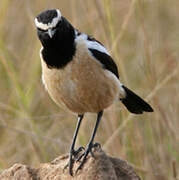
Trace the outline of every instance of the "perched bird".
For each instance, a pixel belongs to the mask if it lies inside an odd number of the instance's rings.
[[[70,150],[68,168],[71,175],[73,174],[72,170],[75,157],[82,148],[82,147],[75,151],[75,144],[77,136],[84,114],[88,112],[97,113],[97,119],[95,127],[90,140],[84,152],[80,158],[82,158],[78,169],[82,168],[89,153],[92,153],[92,149],[95,145],[94,140],[95,135],[104,110],[117,100],[121,101],[131,113],[140,114],[144,112],[153,112],[152,107],[137,95],[120,82],[117,66],[107,50],[99,41],[92,37],[75,29],[67,19],[61,15],[60,9],[51,9],[42,12],[35,18],[35,22],[38,37],[42,45],[40,52],[42,69],[42,80],[46,89],[53,100],[60,106],[64,107],[78,115],[78,121]]]

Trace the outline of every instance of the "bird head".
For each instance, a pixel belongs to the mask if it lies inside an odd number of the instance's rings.
[[[35,23],[37,30],[37,32],[39,36],[43,36],[47,38],[51,38],[52,39],[55,34],[57,30],[57,28],[62,19],[61,12],[57,9],[50,9],[52,10],[47,10],[40,13],[35,19]]]
[[[62,45],[63,44],[72,44],[74,40],[74,34],[75,34],[73,26],[62,16],[60,10],[56,9],[51,9],[41,12],[35,19],[35,24],[37,29],[37,33],[40,40],[43,46],[45,47],[47,46],[54,47],[54,45],[59,44],[56,46],[59,46],[60,41]]]

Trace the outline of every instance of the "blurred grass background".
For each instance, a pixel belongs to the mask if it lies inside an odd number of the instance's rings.
[[[178,61],[179,55],[179,25],[178,21],[179,17],[179,0],[173,0],[78,0],[74,1],[68,0],[25,0],[1,0],[0,3],[0,170],[7,168],[17,162],[24,163],[35,166],[42,162],[46,162],[51,160],[57,156],[64,153],[68,153],[76,123],[76,117],[58,108],[49,97],[42,84],[41,79],[41,70],[39,54],[40,44],[37,38],[34,23],[34,18],[40,11],[50,8],[59,8],[64,16],[79,30],[94,36],[104,44],[108,48],[119,67],[120,77],[123,83],[147,100],[153,107],[156,112],[145,114],[140,116],[132,115],[118,102],[109,108],[105,113],[97,134],[96,141],[101,143],[106,151],[113,156],[120,157],[129,161],[144,180],[161,180],[176,179],[179,174],[179,69]],[[85,116],[79,135],[77,145],[86,145],[91,134],[95,121],[96,115],[89,114]]]

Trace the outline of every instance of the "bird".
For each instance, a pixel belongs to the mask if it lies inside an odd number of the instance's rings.
[[[77,171],[83,167],[89,154],[92,154],[93,147],[100,144],[94,143],[94,139],[103,114],[104,110],[110,106],[116,101],[121,101],[128,111],[135,114],[141,114],[144,112],[153,112],[152,107],[140,97],[120,82],[117,65],[104,45],[93,37],[85,33],[81,32],[70,23],[61,13],[60,9],[48,9],[39,13],[35,18],[35,23],[38,39],[40,40],[42,47],[40,50],[42,73],[42,81],[48,93],[55,103],[61,107],[64,108],[77,115],[77,123],[69,154],[69,161],[67,165],[69,169],[69,174],[73,176],[73,166],[75,161],[80,159],[80,164],[77,169]],[[85,113],[93,113],[97,114],[96,123],[90,139],[85,149],[82,146],[75,150],[75,145],[79,129]],[[85,152],[78,158],[76,158],[77,155],[83,148]]]

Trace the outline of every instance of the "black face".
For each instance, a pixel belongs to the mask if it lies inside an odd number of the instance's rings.
[[[59,26],[61,19],[61,14],[59,18],[57,10],[53,9],[51,10],[43,11],[43,12],[39,14],[36,18],[36,22],[37,32],[39,38],[43,46],[47,46],[48,44],[47,42],[51,40],[56,33],[56,31],[59,27]],[[55,23],[54,21],[55,19]]]
[[[44,30],[39,28],[37,28],[37,34],[39,38],[39,39],[41,42],[44,48],[45,47],[52,46],[53,44],[54,38],[56,37],[56,33],[58,32],[60,22],[59,22],[56,27],[55,27],[51,29],[52,37],[50,37],[49,32],[48,30]]]
[[[61,68],[65,66],[68,62],[72,60],[72,58],[75,53],[75,41],[74,43],[75,37],[75,31],[73,27],[65,18],[61,16],[60,20],[58,22],[55,27],[51,26],[49,26],[50,28],[42,29],[37,27],[37,33],[40,40],[43,46],[42,55],[43,58],[47,64],[49,68]],[[38,16],[37,17],[38,22],[44,24],[48,25],[52,22],[54,17],[57,17],[57,12],[53,10],[50,10],[43,12]],[[50,36],[49,30],[50,29],[51,33],[51,35]]]
[[[74,38],[74,30],[70,23],[63,17],[61,17],[61,19],[54,28],[50,28],[51,33],[52,33],[50,38],[49,31],[50,30],[44,30],[40,28],[37,28],[37,33],[39,38],[41,42],[44,47],[48,47],[48,46],[52,47],[57,40],[59,43],[65,41],[65,39],[68,40],[71,38]]]

